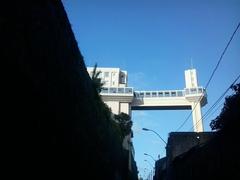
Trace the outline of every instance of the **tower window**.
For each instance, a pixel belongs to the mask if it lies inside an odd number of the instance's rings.
[[[109,77],[109,72],[105,72],[104,75],[105,77]]]

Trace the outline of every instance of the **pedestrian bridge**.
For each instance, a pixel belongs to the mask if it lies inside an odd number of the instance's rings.
[[[202,106],[203,106],[207,103],[205,90],[203,87],[193,88],[186,88],[183,90],[172,90],[150,91],[134,91],[132,87],[104,87],[100,93],[104,101],[108,101],[120,99],[123,101],[124,98],[126,102],[132,103],[131,104],[131,109],[134,110],[172,110],[187,109],[191,109],[192,103],[192,101],[199,101],[201,105]]]
[[[201,107],[207,103],[207,97],[205,89],[203,87],[189,88],[185,88],[182,90],[171,90],[149,91],[136,91],[131,87],[103,87],[101,94],[103,101],[112,106],[117,106],[119,111],[122,111],[121,107],[124,103],[129,105],[129,112],[132,110],[188,110],[192,109],[193,119],[195,125],[196,123],[195,131],[198,132],[203,131],[203,126],[201,120]],[[116,104],[118,101],[121,104]],[[110,104],[114,102],[115,104]]]
[[[200,87],[196,88],[186,88],[183,90],[177,90],[155,91],[135,91],[134,94],[135,95],[131,105],[131,109],[134,110],[176,110],[187,109],[191,109],[193,101],[200,101],[203,107],[206,103],[206,94],[204,88]]]

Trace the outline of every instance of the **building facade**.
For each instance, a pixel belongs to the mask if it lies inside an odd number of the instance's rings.
[[[130,105],[133,99],[133,88],[127,87],[127,72],[125,71],[120,70],[120,68],[104,68],[100,67],[102,68],[97,68],[97,71],[100,71],[99,78],[101,78],[101,82],[103,83],[103,88],[101,92],[102,98],[105,103],[109,106],[114,114],[119,114],[122,112],[127,114],[131,116],[131,107]],[[87,68],[87,70],[91,78],[94,68],[90,67],[91,68]]]

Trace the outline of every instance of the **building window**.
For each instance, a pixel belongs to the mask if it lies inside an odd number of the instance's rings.
[[[176,92],[171,92],[171,96],[175,97],[176,96]]]
[[[197,93],[197,89],[195,88],[191,88],[190,90],[191,94],[196,94]]]
[[[203,89],[202,88],[198,88],[198,93],[203,93]]]
[[[124,93],[124,88],[118,88],[118,93]]]
[[[169,95],[169,92],[165,92],[165,96],[168,97],[169,97],[170,93]]]
[[[122,73],[120,73],[120,83],[124,84],[125,82],[126,84],[125,79],[125,75]]]
[[[182,91],[178,91],[177,94],[177,96],[183,96],[183,92]]]
[[[104,77],[109,77],[109,72],[104,72]]]
[[[115,88],[110,88],[110,93],[116,93],[117,91],[117,89]]]
[[[125,88],[125,93],[129,93],[128,94],[133,92],[132,88]]]
[[[102,88],[101,93],[108,93],[108,88]]]
[[[152,92],[152,97],[156,97],[157,95],[157,93],[156,92]]]
[[[145,97],[150,97],[150,92],[146,92],[145,95]]]
[[[105,84],[103,85],[108,86],[109,85],[109,81],[107,80],[102,82]]]

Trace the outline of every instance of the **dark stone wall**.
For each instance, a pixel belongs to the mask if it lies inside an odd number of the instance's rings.
[[[181,179],[188,180],[197,179],[195,180],[206,179],[216,180],[221,179],[240,179],[239,171],[240,169],[240,165],[239,156],[240,148],[228,140],[226,141],[225,137],[221,135],[217,135],[217,136],[204,145],[204,146],[192,148],[191,150],[184,154],[175,158],[169,167],[169,173],[167,179],[170,180],[177,180]]]
[[[87,177],[86,179],[103,179],[107,180],[124,179],[127,173],[125,169],[126,159],[122,150],[120,138],[102,107],[88,74],[81,54],[79,50],[61,1],[51,0],[36,0],[32,1],[7,1],[1,4],[0,17],[0,36],[1,42],[0,58],[4,64],[2,68],[4,73],[2,84],[3,95],[2,106],[2,125],[3,131],[2,151],[4,156],[3,167],[8,177],[15,176],[34,179],[39,177],[46,178],[52,177],[57,178],[62,178],[66,176],[67,179]]]
[[[172,132],[170,133],[169,134],[168,141],[166,149],[168,163],[169,163],[176,157],[186,152],[195,146],[200,145],[207,142],[208,141],[212,138],[213,138],[215,134],[212,132],[203,132],[199,133],[193,132]]]
[[[167,158],[165,157],[163,158],[162,158],[156,161],[155,164],[155,171],[154,178],[152,179],[157,180],[164,180],[166,177],[166,172],[167,174],[166,170],[167,172],[166,166],[166,162]]]

